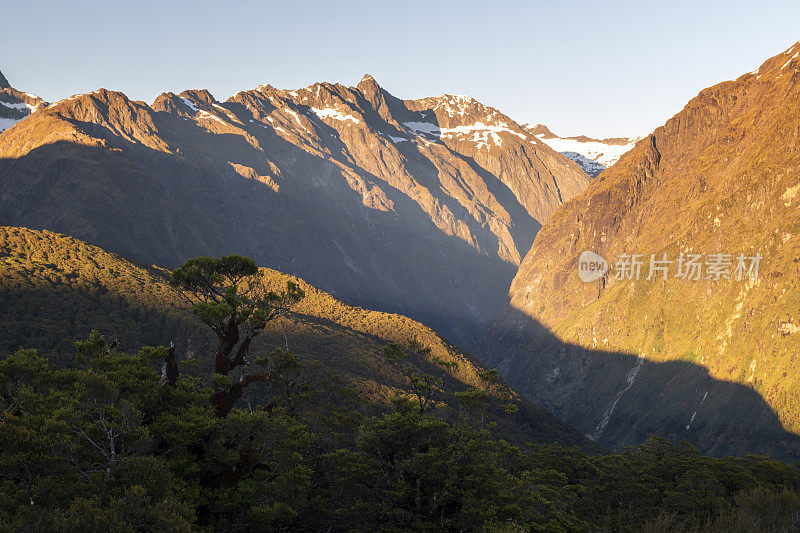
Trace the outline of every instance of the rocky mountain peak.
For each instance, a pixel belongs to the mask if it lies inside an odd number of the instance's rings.
[[[356,87],[357,90],[363,94],[366,99],[372,103],[375,108],[379,107],[379,104],[382,99],[382,90],[380,86],[372,76],[366,73]]]
[[[356,87],[360,91],[363,93],[379,91],[380,87],[376,80],[368,73],[363,76],[361,80]]]
[[[158,135],[151,108],[143,102],[130,100],[124,93],[101,88],[90,93],[78,94],[62,100],[38,112],[31,120],[30,129],[34,131],[49,130],[50,141],[63,140],[91,145],[110,146],[120,146],[132,143],[141,145],[156,150],[167,151],[167,145]],[[52,129],[53,119],[59,124],[63,121],[76,122],[73,128],[57,127]],[[11,146],[17,144],[10,141]]]
[[[373,109],[377,112],[381,119],[391,126],[402,130],[402,127],[397,120],[396,113],[402,114],[403,105],[398,99],[382,89],[375,79],[370,74],[365,74],[362,79],[356,87],[356,90],[361,93]]]
[[[195,90],[186,90],[180,93],[178,96],[185,98],[202,102],[209,104],[217,103],[217,101],[211,93],[206,89],[197,89]]]
[[[558,137],[550,131],[548,127],[542,124],[524,124],[523,128],[531,134],[540,138],[547,139]]]
[[[10,84],[4,76],[0,70],[0,89],[10,88]]]

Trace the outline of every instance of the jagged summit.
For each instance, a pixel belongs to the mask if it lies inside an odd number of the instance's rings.
[[[10,84],[4,76],[0,70],[0,89],[10,88]]]
[[[550,139],[558,137],[550,131],[548,127],[542,124],[526,124],[522,126],[530,133],[542,139]]]
[[[358,85],[360,86],[363,83],[373,83],[377,85],[377,83],[374,77],[368,73],[365,73]]]
[[[381,104],[378,100],[382,95],[382,89],[375,79],[369,74],[365,74],[355,88],[362,93],[365,97],[377,107]]]

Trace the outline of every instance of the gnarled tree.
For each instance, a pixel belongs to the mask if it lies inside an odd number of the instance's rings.
[[[218,336],[218,344],[214,359],[214,372],[212,379],[214,390],[211,400],[218,417],[225,418],[248,385],[253,383],[273,381],[275,371],[262,358],[254,362],[258,370],[249,371],[252,362],[248,359],[253,339],[263,332],[268,323],[284,315],[306,295],[296,282],[288,281],[284,292],[266,291],[255,260],[239,255],[229,255],[218,258],[202,257],[189,259],[185,264],[172,272],[172,284],[183,289],[192,302],[192,312]],[[175,361],[166,361],[165,375],[174,375]],[[237,367],[244,367],[244,371],[235,382],[229,375]]]

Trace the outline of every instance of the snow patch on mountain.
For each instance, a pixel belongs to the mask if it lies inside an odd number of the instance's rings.
[[[583,141],[572,139],[559,137],[548,139],[542,134],[535,136],[555,150],[562,153],[567,152],[574,152],[592,160],[606,168],[616,163],[623,154],[632,149],[635,144],[635,139],[623,145],[618,145],[608,144],[600,140]]]
[[[33,113],[49,105],[36,95],[21,92],[11,87],[0,88],[0,132],[4,131]]]
[[[567,151],[566,152],[560,152],[565,156],[574,161],[590,175],[594,177],[607,167],[604,165],[579,153]]]
[[[185,105],[191,109],[196,114],[199,110],[197,106],[190,100],[186,98],[181,98]]]
[[[38,107],[36,106],[22,102],[18,103],[12,103],[8,102],[0,101],[0,105],[1,105],[7,108],[19,110],[24,110],[26,109],[32,112]]]
[[[545,143],[553,149],[572,159],[592,177],[597,176],[600,172],[616,163],[622,155],[632,149],[639,138],[592,139],[584,136],[576,137],[560,137],[552,133],[544,125],[536,125],[526,124],[522,126],[532,137]]]
[[[497,146],[502,146],[502,140],[499,133],[504,132],[514,135],[522,139],[526,139],[525,135],[508,127],[506,123],[502,122],[492,125],[488,125],[480,121],[470,124],[457,126],[450,128],[441,128],[435,124],[427,122],[405,122],[404,125],[411,130],[418,134],[440,137],[450,137],[466,135],[470,135],[473,142],[477,143],[479,147],[483,145],[487,145],[490,141]]]
[[[202,119],[214,120],[224,125],[225,125],[225,122],[217,116],[209,112],[204,110],[200,110],[197,116],[197,118]]]
[[[311,111],[321,119],[325,118],[329,118],[341,121],[352,121],[356,123],[360,122],[359,119],[349,114],[345,114],[338,110],[334,108],[319,108],[311,107]]]
[[[443,108],[446,113],[451,117],[456,115],[463,116],[466,114],[467,106],[473,104],[477,104],[477,101],[468,96],[460,95],[448,95],[444,94],[437,97],[440,101],[436,107],[439,108]]]
[[[21,120],[22,119],[0,118],[0,132],[1,132],[11,127]]]
[[[428,122],[409,121],[411,122],[405,122],[404,125],[411,130],[418,134],[424,134],[436,136],[441,136],[441,131],[438,125]]]
[[[524,135],[509,128],[507,124],[502,122],[496,125],[486,125],[481,122],[473,123],[475,124],[442,129],[442,135],[453,135],[475,133],[479,133],[484,135],[489,134],[493,134],[498,140],[497,133],[506,132],[524,139]]]

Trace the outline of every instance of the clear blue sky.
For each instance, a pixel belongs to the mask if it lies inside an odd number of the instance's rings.
[[[412,98],[446,93],[467,94],[497,108],[519,122],[542,122],[561,135],[621,136],[646,134],[669,118],[704,87],[745,73],[800,39],[800,1],[576,1],[516,2],[499,0],[475,2],[358,1],[318,2],[288,0],[281,2],[230,1],[72,0],[0,0],[0,69],[14,86],[52,101],[102,87],[118,90],[149,103],[161,92],[207,87],[220,101],[239,90],[267,83],[283,88],[298,88],[320,80],[354,85],[369,71],[383,87],[399,97]]]

